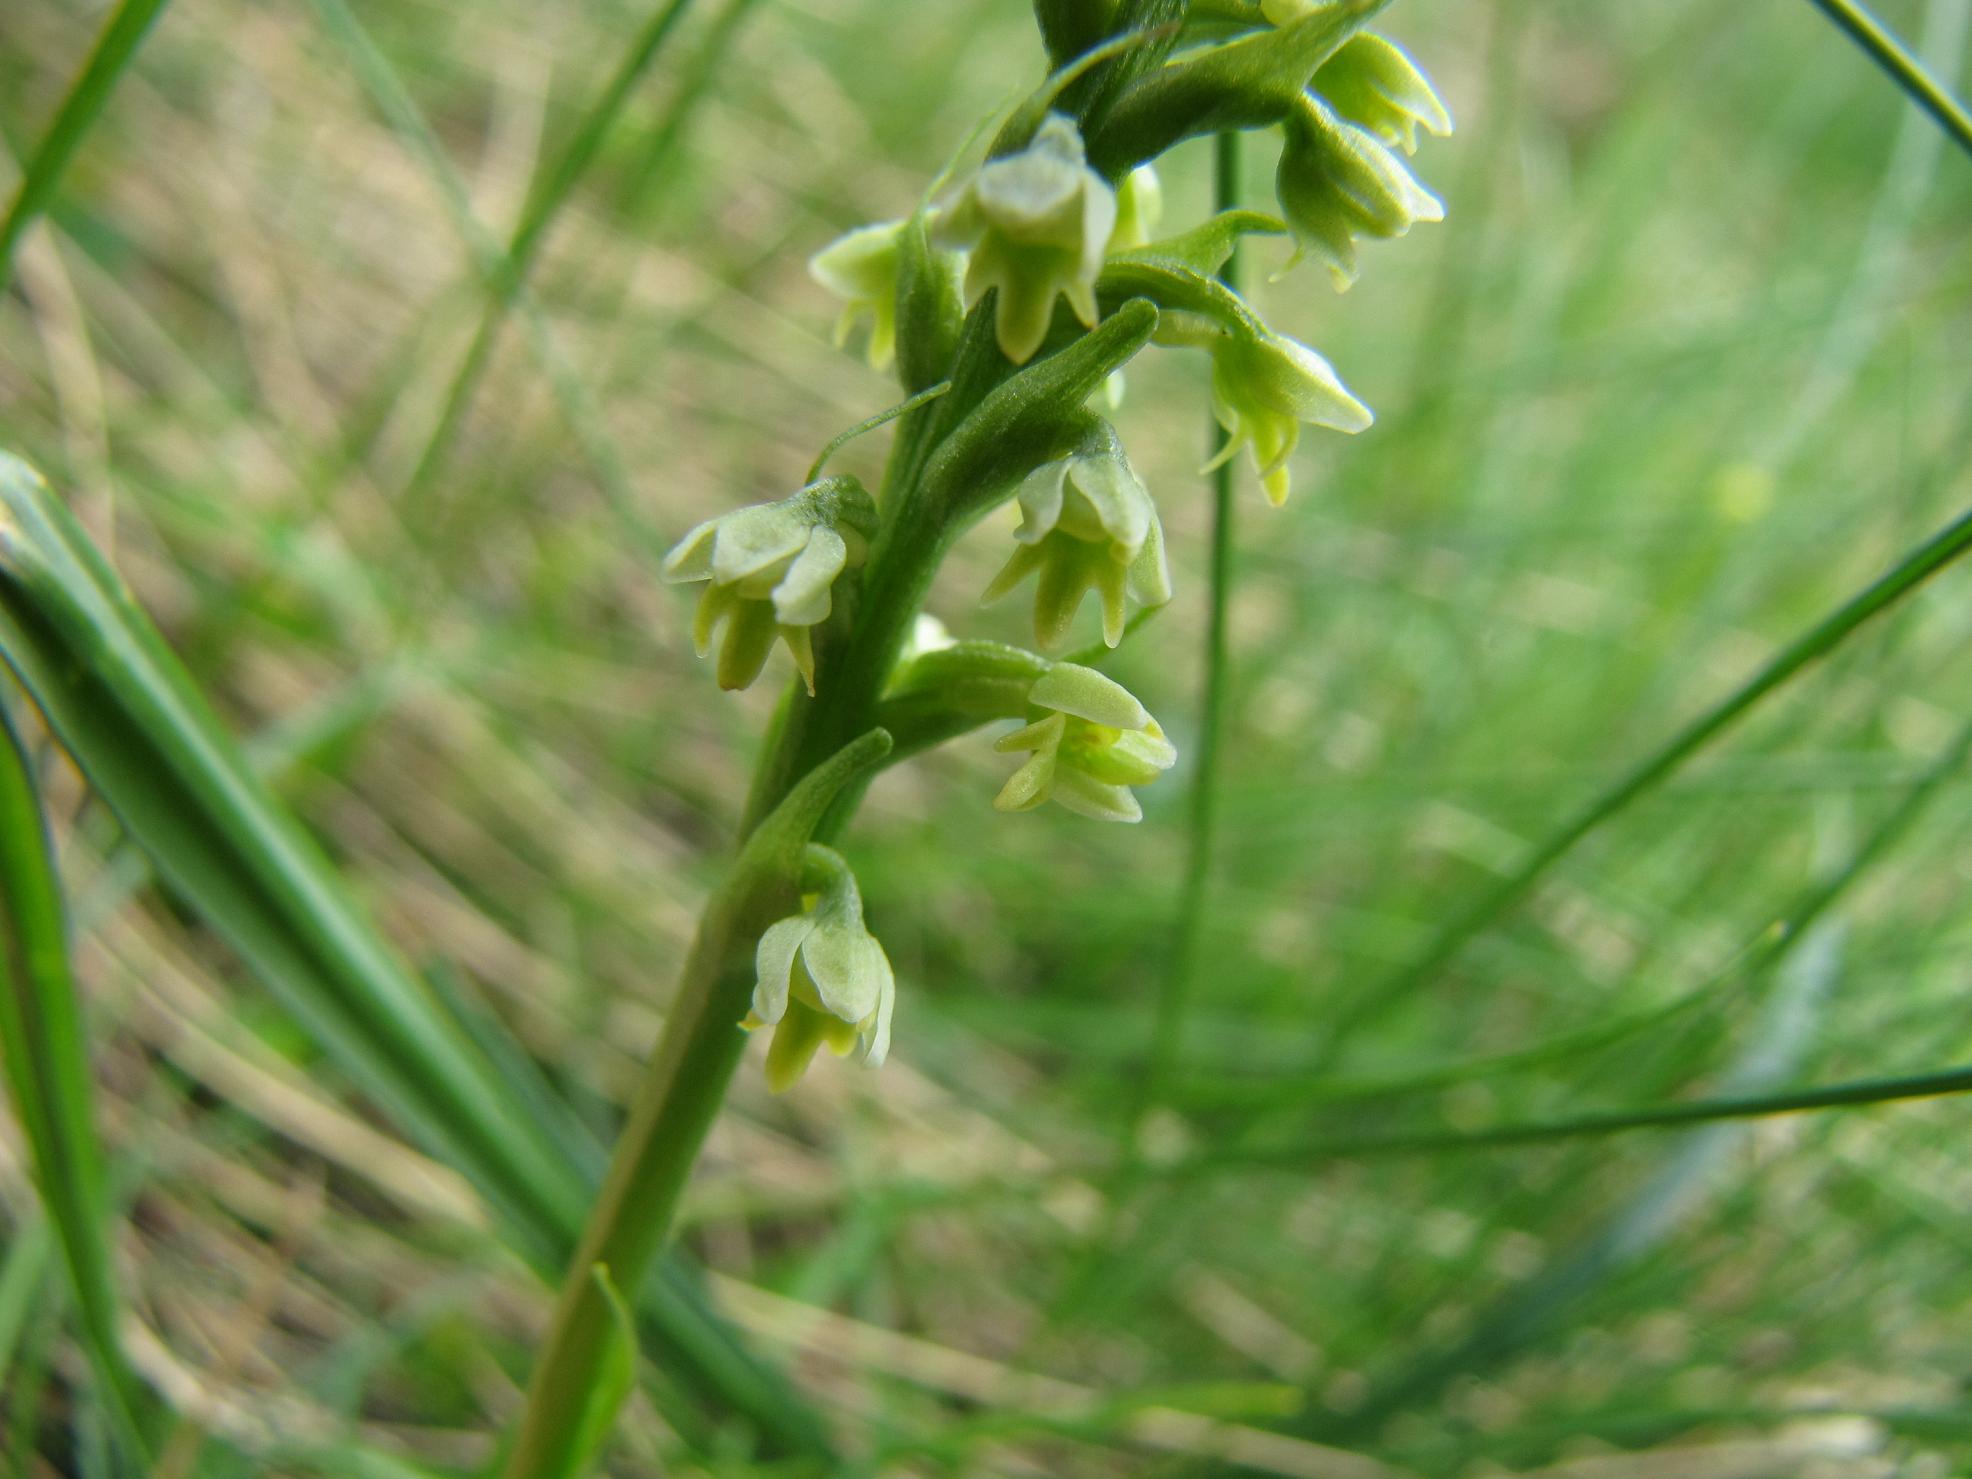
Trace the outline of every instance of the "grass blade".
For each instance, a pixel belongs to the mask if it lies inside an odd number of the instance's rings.
[[[556,1277],[573,1249],[593,1190],[593,1147],[569,1147],[525,1107],[433,992],[394,958],[347,897],[331,865],[248,766],[163,641],[67,512],[28,465],[0,452],[0,650],[78,764],[167,885],[237,952],[334,1062],[414,1140],[467,1175],[503,1219],[517,1246],[544,1275]],[[822,1442],[820,1425],[782,1380],[751,1357],[706,1306],[686,1272],[673,1261],[642,1303],[653,1351],[696,1389],[695,1404],[743,1412],[784,1447],[814,1451]]]
[[[499,262],[484,265],[488,300],[472,340],[447,393],[443,409],[409,482],[414,496],[433,480],[465,415],[491,356],[498,333],[528,278],[553,221],[591,165],[633,91],[655,61],[692,0],[669,0],[652,13],[566,146],[535,180],[521,217]]]
[[[1810,0],[1841,29],[1903,90],[1913,103],[1929,114],[1968,154],[1972,154],[1972,113],[1941,83],[1937,81],[1901,41],[1856,0]]]
[[[48,207],[63,174],[83,138],[99,117],[147,31],[164,8],[168,0],[124,0],[102,32],[81,73],[63,101],[44,140],[28,162],[4,219],[0,219],[0,290],[9,282],[13,256],[25,231]]]
[[[148,1458],[152,1400],[124,1358],[118,1331],[120,1305],[113,1278],[102,1155],[96,1139],[85,1030],[68,964],[66,922],[27,750],[4,707],[0,707],[0,1048],[15,1109],[27,1141],[37,1187],[66,1267],[85,1347],[97,1379],[100,1400],[130,1454]]]
[[[1972,548],[1972,512],[1966,512],[1907,554],[1892,568],[1794,640],[1735,691],[1705,712],[1550,834],[1509,873],[1441,927],[1418,955],[1337,1014],[1329,1051],[1376,1012],[1407,995],[1453,959],[1464,945],[1527,895],[1546,873],[1589,835],[1676,773],[1683,765],[1738,722],[1764,698],[1843,643],[1857,629],[1904,598]]]

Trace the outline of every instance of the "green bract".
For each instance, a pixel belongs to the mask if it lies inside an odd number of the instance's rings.
[[[783,1092],[802,1076],[818,1047],[826,1043],[838,1057],[858,1050],[865,1065],[880,1066],[887,1054],[895,989],[894,974],[881,946],[865,927],[860,895],[848,863],[825,845],[811,844],[807,847],[802,912],[768,926],[755,948],[756,980],[747,1027],[774,1026],[766,1067],[769,1087]]]
[[[876,506],[867,491],[852,477],[827,477],[778,502],[746,507],[697,525],[665,556],[662,577],[671,583],[708,582],[694,621],[694,642],[701,657],[707,654],[715,630],[723,623],[725,629],[717,666],[718,683],[727,690],[746,688],[758,677],[777,635],[785,641],[811,694],[814,690],[815,672],[811,628],[831,615],[833,585],[844,570],[861,564],[877,525]]]
[[[1080,321],[1093,328],[1097,321],[1094,285],[1117,220],[1117,193],[1087,165],[1080,131],[1069,117],[1051,112],[1025,149],[983,164],[934,225],[934,240],[939,244],[971,251],[964,289],[968,308],[997,288],[996,334],[1002,353],[1021,365],[1034,355],[1046,337],[1057,296],[1064,296]]]
[[[1073,663],[1056,663],[1028,692],[1029,707],[1045,711],[1042,716],[996,742],[1000,752],[1030,752],[1030,758],[1010,777],[993,803],[1002,811],[1025,811],[1052,799],[1073,812],[1099,820],[1137,822],[1142,810],[1129,787],[1150,783],[1175,763],[1176,753],[1146,709],[1126,689],[1100,673]]]
[[[836,344],[843,345],[858,319],[868,313],[872,323],[866,354],[872,369],[883,370],[894,360],[897,340],[897,306],[900,269],[900,238],[907,222],[899,220],[867,226],[850,231],[814,255],[809,262],[809,272],[816,281],[845,301],[836,326]]]
[[[1023,519],[1015,535],[1018,546],[988,587],[984,599],[990,602],[1008,593],[1030,574],[1038,572],[1035,608],[1035,635],[1044,649],[1061,645],[1086,594],[1092,589],[1100,593],[1104,641],[1113,648],[1122,640],[1128,596],[1145,606],[1162,605],[1172,597],[1160,523],[1151,497],[1124,455],[1112,429],[1105,424],[1093,448],[1039,466],[1020,483],[1016,496]]]

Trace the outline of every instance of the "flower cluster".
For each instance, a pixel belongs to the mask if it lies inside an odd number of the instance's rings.
[[[1224,444],[1212,467],[1246,450],[1269,500],[1283,504],[1304,426],[1360,433],[1374,418],[1321,354],[1270,326],[1220,272],[1243,234],[1283,234],[1345,289],[1358,274],[1361,243],[1400,236],[1444,209],[1409,167],[1420,135],[1449,133],[1452,119],[1424,74],[1396,44],[1361,28],[1367,7],[1326,0],[1258,0],[1121,38],[1101,36],[1103,6],[1036,0],[1053,72],[1049,84],[1012,113],[982,160],[925,196],[913,214],[850,231],[811,258],[810,274],[842,302],[837,342],[866,322],[868,364],[895,372],[911,398],[855,430],[903,417],[881,505],[852,478],[818,476],[791,497],[730,513],[694,528],[664,561],[666,579],[704,583],[693,633],[702,656],[718,637],[717,681],[746,688],[780,642],[803,680],[775,725],[766,801],[819,772],[813,746],[862,733],[902,757],[995,721],[1017,721],[994,748],[1022,758],[992,803],[1002,812],[1028,812],[1050,801],[1090,819],[1135,823],[1144,813],[1135,792],[1174,766],[1177,752],[1139,699],[1090,665],[1041,655],[1066,645],[1092,592],[1103,645],[1118,646],[1131,617],[1173,597],[1162,518],[1108,416],[1120,410],[1121,367],[1146,344],[1203,351]],[[886,1054],[895,984],[888,957],[869,931],[849,863],[809,838],[822,818],[847,815],[839,800],[804,823],[798,911],[760,933],[750,1026],[774,1029],[766,1069],[777,1091],[798,1079],[820,1045],[877,1064]],[[1009,503],[1020,517],[987,601],[1032,583],[1036,653],[996,642],[911,639],[938,561],[965,530]],[[1154,161],[1179,140],[1230,128],[1280,128],[1276,217],[1234,209],[1160,239],[1163,199]]]

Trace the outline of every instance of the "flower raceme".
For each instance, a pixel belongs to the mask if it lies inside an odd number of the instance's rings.
[[[1085,51],[1083,6],[1060,0],[1062,23],[1046,33],[1056,78],[1014,117],[1031,132],[909,216],[851,230],[810,259],[810,275],[841,300],[838,343],[868,319],[867,361],[878,370],[894,366],[911,398],[846,435],[901,417],[881,509],[854,478],[822,477],[788,498],[735,511],[697,526],[664,559],[666,580],[703,583],[693,633],[702,656],[718,641],[717,681],[730,690],[752,684],[777,642],[789,647],[809,698],[791,697],[772,736],[764,794],[820,768],[811,750],[827,738],[879,732],[904,756],[1002,719],[1020,722],[995,748],[1022,758],[993,801],[1000,811],[1029,811],[1051,801],[1091,819],[1136,822],[1143,814],[1135,792],[1175,765],[1176,752],[1142,702],[1098,671],[993,642],[908,639],[939,562],[969,523],[1009,498],[1020,512],[1012,551],[984,594],[997,600],[1032,578],[1037,644],[1056,649],[1093,591],[1106,644],[1120,644],[1130,608],[1163,605],[1172,595],[1160,514],[1111,425],[1089,409],[1105,389],[1115,410],[1122,366],[1147,342],[1207,351],[1213,412],[1228,436],[1212,467],[1245,449],[1271,502],[1284,503],[1303,426],[1359,433],[1373,418],[1320,353],[1272,329],[1219,273],[1241,235],[1285,230],[1345,288],[1357,273],[1359,242],[1399,236],[1443,209],[1407,165],[1421,133],[1446,134],[1452,119],[1422,71],[1393,43],[1358,28],[1366,7],[1325,0],[1269,0],[1226,9],[1233,37],[1099,77],[1114,58]],[[867,929],[849,864],[824,846],[808,844],[799,871],[800,910],[758,937],[750,1027],[773,1028],[767,1077],[778,1091],[798,1080],[819,1047],[883,1060],[896,984],[886,955]],[[1177,140],[1223,129],[1279,126],[1284,140],[1276,180],[1280,219],[1235,208],[1160,240],[1161,193],[1154,163]],[[830,682],[817,695],[817,627],[827,622]]]
[[[857,1051],[866,1066],[880,1066],[887,1054],[895,989],[894,974],[884,950],[865,925],[860,894],[847,861],[828,847],[812,843],[807,846],[802,913],[769,925],[756,947],[756,984],[746,1028],[774,1028],[765,1069],[772,1091],[783,1092],[801,1077],[819,1047],[825,1044],[839,1057]]]
[[[1071,811],[1098,820],[1137,822],[1143,813],[1130,787],[1148,784],[1175,763],[1176,752],[1143,705],[1121,685],[1088,667],[1058,662],[1035,682],[1027,697],[1030,707],[1044,711],[1042,716],[1000,739],[994,747],[1001,752],[1028,752],[1030,757],[1008,780],[993,804],[1002,811],[1027,811],[1051,799]]]
[[[1100,594],[1104,640],[1111,648],[1121,643],[1129,596],[1148,608],[1164,604],[1172,597],[1159,518],[1149,494],[1125,457],[1113,430],[1105,422],[1090,448],[1042,465],[1024,478],[1015,495],[1022,515],[1015,551],[989,585],[983,599],[993,602],[1038,571],[1034,628],[1042,648],[1058,647],[1066,638],[1071,621],[1091,588]]]
[[[939,246],[970,250],[963,295],[968,309],[996,288],[995,330],[1001,350],[1016,365],[1030,360],[1046,338],[1057,296],[1065,297],[1079,320],[1093,328],[1098,319],[1094,288],[1118,218],[1117,192],[1087,164],[1081,135],[1073,119],[1051,112],[1024,150],[985,162],[933,225],[933,239]]]
[[[661,575],[671,583],[707,582],[694,621],[694,642],[701,657],[708,653],[715,630],[725,626],[716,671],[722,689],[746,689],[758,676],[777,636],[785,642],[811,695],[814,691],[815,671],[811,629],[830,616],[834,581],[847,569],[862,564],[878,522],[874,500],[854,477],[827,477],[778,502],[746,507],[697,525],[666,555]]]

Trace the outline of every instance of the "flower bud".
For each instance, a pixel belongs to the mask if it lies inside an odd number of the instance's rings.
[[[1118,188],[1116,222],[1107,248],[1112,253],[1139,249],[1152,242],[1163,211],[1163,200],[1160,180],[1153,166],[1145,163],[1126,174]]]
[[[873,321],[866,354],[871,368],[882,371],[895,359],[898,287],[900,267],[900,235],[907,222],[896,220],[854,229],[811,257],[808,270],[815,281],[845,301],[834,332],[837,346],[844,344],[859,318],[868,313]]]
[[[844,570],[861,565],[878,520],[874,502],[856,478],[827,476],[784,500],[740,509],[696,526],[666,555],[661,574],[668,583],[708,582],[694,618],[694,643],[701,658],[709,651],[713,634],[723,623],[724,631],[716,672],[722,689],[745,689],[757,678],[777,636],[785,642],[811,694],[815,691],[811,628],[830,616],[833,584]]]
[[[1338,289],[1347,289],[1357,273],[1356,237],[1392,238],[1405,234],[1414,222],[1442,220],[1443,204],[1417,181],[1403,161],[1368,129],[1347,121],[1313,94],[1305,94],[1298,110],[1285,121],[1285,143],[1275,177],[1280,208],[1301,252],[1313,254],[1328,265]]]
[[[882,947],[865,926],[859,892],[847,862],[827,847],[808,844],[803,912],[767,927],[756,948],[756,984],[746,1028],[774,1027],[765,1069],[770,1088],[778,1094],[801,1078],[818,1047],[825,1043],[839,1057],[860,1049],[861,1062],[878,1067],[887,1055],[895,987],[894,974]]]
[[[1098,322],[1094,288],[1117,217],[1117,196],[1101,176],[1087,166],[1081,136],[1073,120],[1051,112],[1025,149],[984,163],[934,227],[937,245],[971,249],[964,291],[968,309],[993,289],[998,289],[995,326],[1000,348],[1015,365],[1027,362],[1045,341],[1057,295],[1065,296],[1076,315],[1091,328]]]
[[[1044,715],[997,742],[995,749],[1002,752],[1032,752],[995,798],[996,809],[1023,812],[1052,799],[1073,812],[1099,820],[1134,822],[1141,819],[1141,808],[1129,787],[1150,783],[1175,763],[1176,752],[1145,708],[1118,683],[1091,669],[1070,663],[1056,663],[1028,691],[1029,708],[1042,710]]]
[[[1085,449],[1035,468],[1019,486],[1016,496],[1022,515],[1015,551],[990,584],[983,599],[990,602],[1007,594],[1031,573],[1038,572],[1035,608],[1036,638],[1044,648],[1059,647],[1089,590],[1100,593],[1104,641],[1114,648],[1122,639],[1129,596],[1145,606],[1159,606],[1172,598],[1161,528],[1154,504],[1107,423]]]
[[[1423,73],[1400,47],[1380,36],[1363,31],[1347,42],[1316,72],[1312,86],[1343,117],[1369,130],[1385,144],[1402,149],[1407,156],[1415,153],[1419,125],[1435,137],[1450,135],[1454,126],[1446,106]]]
[[[1292,339],[1267,331],[1258,334],[1224,333],[1210,339],[1214,412],[1230,439],[1208,468],[1228,460],[1243,446],[1248,447],[1268,498],[1277,506],[1285,503],[1290,490],[1289,460],[1298,443],[1302,423],[1316,424],[1352,434],[1366,429],[1374,420],[1371,411],[1351,394],[1322,355]]]

